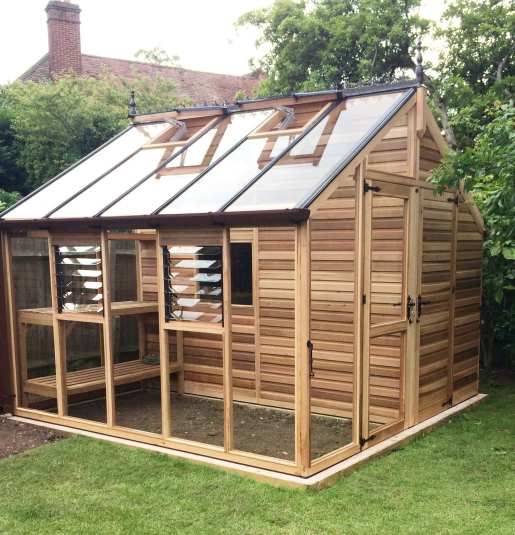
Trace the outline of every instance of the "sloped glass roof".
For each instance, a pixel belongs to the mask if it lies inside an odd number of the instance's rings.
[[[309,115],[304,110],[291,126],[282,119],[294,110],[275,105],[273,98],[262,103],[259,110],[231,109],[224,115],[214,114],[203,122],[162,121],[141,125],[133,125],[2,214],[5,220],[54,219],[209,213],[278,210],[307,207],[311,201],[362,149],[414,92],[408,87],[368,92],[314,102]],[[300,120],[305,114],[310,120]]]

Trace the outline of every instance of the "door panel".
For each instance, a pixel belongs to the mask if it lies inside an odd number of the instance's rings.
[[[455,284],[454,261],[456,232],[455,227],[456,207],[453,201],[454,197],[452,193],[435,194],[430,190],[425,190],[422,195],[422,244],[420,296],[418,300],[417,321],[420,325],[420,353],[419,378],[418,422],[426,419],[448,408],[451,398],[453,301],[454,303],[453,288]]]
[[[414,293],[409,294],[407,281],[409,210],[410,187],[375,181],[369,183],[370,189],[365,195],[364,294],[363,393],[361,442],[363,446],[395,433],[403,426],[404,414],[404,373],[406,350],[406,335],[409,327],[414,324]]]

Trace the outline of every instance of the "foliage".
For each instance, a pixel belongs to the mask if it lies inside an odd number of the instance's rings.
[[[139,109],[160,109],[176,105],[178,100],[173,83],[161,78],[142,78],[129,81],[106,74],[99,79],[77,76],[64,76],[52,83],[17,82],[0,88],[0,136],[7,142],[0,146],[0,186],[7,190],[27,193],[100,145],[128,124],[127,113],[127,102],[130,88],[135,89]]]
[[[513,535],[515,480],[513,468],[515,421],[515,389],[512,385],[486,388],[489,396],[478,408],[453,418],[451,423],[363,467],[338,481],[333,487],[318,493],[279,488],[163,455],[82,437],[70,438],[0,461],[0,485],[3,491],[0,519],[0,532],[12,534],[73,534],[179,533],[183,535],[229,533],[264,535],[281,534],[406,534]]]
[[[20,197],[20,194],[17,192],[9,192],[4,190],[0,188],[0,211],[1,211],[7,208],[11,205],[15,203]]]
[[[135,53],[135,57],[140,60],[144,62],[150,63],[155,65],[175,67],[175,66],[179,66],[179,61],[180,59],[178,55],[170,55],[163,49],[159,47],[154,47],[149,49],[140,49]]]
[[[237,24],[241,26],[249,24],[257,27],[262,33],[257,44],[267,46],[268,52],[261,61],[259,66],[268,76],[259,89],[259,94],[282,93],[301,90],[326,89],[340,84],[347,85],[359,83],[385,82],[396,79],[413,66],[411,53],[418,33],[428,28],[428,22],[413,13],[413,9],[420,4],[420,0],[406,0],[399,2],[388,0],[277,0],[271,7],[252,11],[242,16]]]
[[[513,2],[509,0],[453,0],[444,14],[446,26],[438,31],[436,35],[445,39],[445,51],[441,59],[441,63],[438,67],[442,76],[451,76],[462,80],[470,89],[472,93],[482,93],[502,77],[504,70],[513,73],[515,14]]]
[[[444,15],[446,26],[437,33],[448,44],[440,59],[439,72],[433,87],[446,104],[449,125],[456,141],[456,151],[449,154],[440,167],[433,174],[433,180],[442,186],[457,186],[461,182],[466,190],[472,193],[484,217],[487,230],[484,248],[482,335],[482,361],[485,366],[515,366],[515,116],[513,100],[513,89],[515,81],[513,34],[515,23],[515,10],[511,2],[495,0],[453,0]]]

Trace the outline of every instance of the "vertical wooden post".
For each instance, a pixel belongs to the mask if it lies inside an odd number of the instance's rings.
[[[259,404],[261,400],[261,352],[260,329],[260,309],[259,286],[259,228],[253,228],[252,256],[253,296],[254,320],[254,334],[255,356],[255,388],[256,400]]]
[[[448,382],[447,399],[453,399],[453,377],[455,336],[454,329],[455,313],[456,291],[456,269],[457,247],[457,239],[459,216],[459,204],[457,205],[453,204],[453,219],[452,224],[450,274],[451,274],[450,287],[449,312],[449,344],[448,377]]]
[[[184,393],[184,380],[185,375],[184,368],[184,333],[181,331],[176,331],[176,353],[177,363],[179,367],[179,370],[176,375],[177,385],[177,391],[180,395]]]
[[[362,296],[364,292],[364,217],[364,198],[363,194],[365,178],[366,162],[362,162],[357,169],[355,176],[356,185],[355,196],[356,203],[355,210],[355,263],[354,322],[354,355],[353,378],[353,411],[352,434],[352,442],[358,445],[361,434],[362,406],[361,400],[362,380],[363,334],[363,307]]]
[[[104,320],[102,325],[105,375],[106,391],[107,426],[111,427],[116,425],[115,398],[114,371],[113,330],[113,321],[111,305],[112,301],[111,295],[110,264],[110,259],[109,242],[107,233],[104,229],[101,233],[100,245],[101,249],[102,275],[103,301],[103,308]]]
[[[5,233],[1,233],[1,256],[3,261],[0,272],[2,279],[0,283],[2,290],[0,294],[0,298],[2,298],[1,309],[5,308],[6,316],[0,318],[1,327],[0,331],[3,335],[5,329],[6,337],[2,337],[0,350],[2,353],[0,357],[0,371],[2,371],[2,378],[0,378],[1,398],[5,397],[7,401],[1,404],[12,410],[20,404],[21,396],[21,391],[17,365],[19,357],[18,352],[16,331],[17,327],[13,276],[12,271],[12,254],[9,236]],[[5,369],[5,377],[3,374]]]
[[[230,227],[225,227],[223,231],[222,251],[223,257],[223,328],[223,380],[224,402],[224,447],[225,451],[229,451],[233,449],[234,442],[233,429],[233,404],[232,381],[232,312],[231,295],[232,291],[231,278],[231,258]]]
[[[67,415],[68,401],[66,382],[66,366],[67,362],[66,353],[66,334],[62,327],[59,317],[57,298],[56,261],[56,257],[52,237],[50,234],[48,241],[49,255],[50,287],[51,291],[53,331],[55,360],[57,401],[58,415],[61,416]]]
[[[406,229],[408,233],[407,280],[407,293],[416,299],[420,292],[420,278],[421,264],[419,264],[421,257],[419,250],[422,246],[421,237],[420,200],[422,193],[419,188],[411,187],[409,195],[408,229]],[[405,413],[405,428],[410,427],[415,424],[418,407],[418,386],[419,380],[418,376],[419,364],[419,351],[420,323],[416,321],[408,325],[406,337],[406,347],[404,387]]]
[[[370,314],[371,292],[371,249],[372,207],[372,194],[363,195],[363,188],[361,191],[363,216],[362,217],[364,231],[362,236],[363,248],[363,262],[362,260],[363,272],[362,276],[363,282],[363,292],[361,296],[356,296],[357,299],[362,299],[365,294],[366,299],[362,309],[362,331],[363,335],[362,344],[361,389],[361,422],[360,437],[364,438],[368,438],[369,434],[369,400],[370,340]]]
[[[161,247],[161,239],[160,230],[156,231],[156,250],[157,272],[158,300],[159,336],[160,358],[161,396],[162,428],[162,433],[165,439],[170,436],[171,430],[170,370],[168,337],[168,333],[165,327],[166,320],[165,315],[164,271],[163,266],[163,255]]]
[[[143,286],[142,282],[143,272],[141,249],[141,240],[135,240],[136,264],[136,273],[137,295],[137,302],[143,302]],[[144,318],[139,314],[137,318],[138,340],[138,351],[139,359],[142,360],[146,351],[146,335]]]
[[[296,226],[295,255],[295,457],[297,466],[301,469],[302,473],[306,473],[311,461],[310,432],[310,412],[311,408],[310,389],[310,371],[309,352],[307,344],[310,336],[310,254],[309,221]]]

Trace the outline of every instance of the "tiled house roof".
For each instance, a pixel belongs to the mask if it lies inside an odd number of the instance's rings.
[[[195,103],[233,101],[236,93],[241,90],[247,95],[251,95],[253,89],[260,80],[250,75],[240,76],[197,71],[176,67],[161,66],[142,62],[82,54],[82,74],[97,77],[106,71],[114,75],[129,79],[144,76],[152,77],[159,76],[169,79],[175,84],[178,94],[187,97]],[[45,56],[19,77],[21,81],[51,81],[49,68],[48,53]]]

